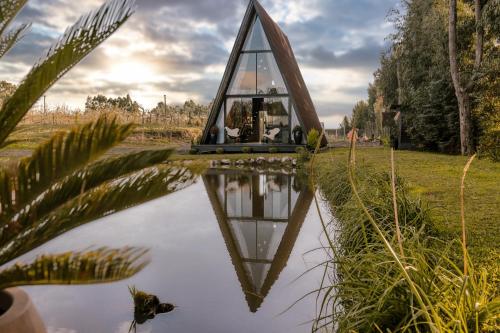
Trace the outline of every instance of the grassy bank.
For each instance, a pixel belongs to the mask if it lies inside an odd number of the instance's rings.
[[[456,238],[460,235],[460,216],[459,193],[461,175],[467,158],[460,156],[454,156],[421,152],[398,151],[395,156],[397,173],[408,183],[410,194],[422,198],[428,205],[430,209],[430,215],[439,234],[441,239],[448,240]],[[500,250],[500,164],[485,160],[475,160],[470,169],[466,180],[465,197],[465,209],[469,247],[470,252],[475,261],[483,263],[492,262],[497,263]],[[390,149],[378,148],[357,149],[356,156],[357,165],[384,171],[390,170]],[[348,149],[339,149],[318,155],[317,169],[320,176],[327,177],[335,177],[333,173],[336,166],[347,162]]]
[[[394,202],[393,203],[387,149],[357,151],[355,171],[349,178],[346,151],[338,151],[333,154],[322,154],[315,165],[318,185],[330,205],[334,219],[325,224],[328,241],[325,246],[329,258],[323,265],[325,272],[319,291],[318,314],[314,329],[320,331],[357,332],[496,332],[500,327],[500,301],[498,297],[498,250],[497,233],[472,245],[475,252],[473,262],[463,259],[458,235],[459,225],[448,222],[443,210],[460,209],[458,187],[454,192],[450,184],[453,168],[458,167],[458,183],[465,163],[456,166],[452,164],[453,157],[414,153],[398,154],[399,168]],[[496,203],[487,210],[468,215],[484,217],[481,219],[469,219],[468,228],[472,239],[480,232],[489,231],[483,220],[496,213]],[[496,174],[483,171],[492,165],[480,161],[481,167],[475,178],[481,178],[473,193],[488,192],[490,184],[480,177],[485,176],[495,184]],[[457,193],[456,205],[434,209],[436,196],[427,195],[444,186],[448,192],[440,194],[441,202],[453,203],[449,193]],[[401,164],[414,169],[407,174],[413,176],[409,182],[405,180]],[[393,204],[397,206],[399,227],[395,218]],[[467,263],[468,273],[464,275],[463,260]],[[427,205],[425,197],[434,198],[433,203]],[[420,163],[426,172],[416,171]],[[433,165],[432,170],[425,170],[428,163]],[[469,178],[466,194],[472,185]],[[481,265],[471,265],[475,261],[481,261]],[[477,210],[474,206],[469,204],[469,210]],[[425,186],[419,185],[423,178]],[[489,220],[492,225],[498,220]],[[480,257],[487,252],[489,257]]]

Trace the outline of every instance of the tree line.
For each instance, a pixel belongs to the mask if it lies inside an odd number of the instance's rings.
[[[401,2],[400,10],[391,10],[389,20],[394,24],[395,32],[387,37],[391,46],[381,55],[379,68],[374,74],[374,81],[368,86],[368,100],[358,102],[354,108],[351,119],[345,118],[341,125],[344,129],[352,127],[381,136],[385,134],[381,114],[395,106],[401,111],[404,128],[413,145],[428,150],[454,152],[470,155],[478,151],[483,155],[499,160],[500,135],[500,0],[406,0]]]
[[[100,112],[105,112],[109,110],[116,110],[130,115],[141,116],[144,122],[167,123],[173,125],[202,126],[209,113],[210,105],[199,104],[191,100],[186,101],[183,105],[170,105],[163,102],[158,102],[154,108],[147,110],[134,100],[127,94],[126,96],[113,98],[102,95],[92,96],[88,96],[85,105],[85,113]]]
[[[191,99],[180,105],[166,104],[164,101],[158,102],[156,106],[151,109],[146,109],[136,101],[128,94],[124,96],[112,97],[108,97],[101,94],[94,96],[87,96],[83,113],[88,114],[94,113],[98,114],[110,112],[120,115],[127,116],[126,119],[142,119],[142,123],[161,123],[170,125],[199,127],[203,126],[208,116],[212,103],[207,105],[197,103]],[[0,105],[18,88],[13,84],[6,81],[0,81]],[[55,108],[58,113],[78,114],[82,110],[71,110],[65,106]],[[38,113],[41,111],[31,110]]]

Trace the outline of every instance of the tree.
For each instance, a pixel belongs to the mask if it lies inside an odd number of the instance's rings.
[[[132,100],[129,94],[124,97],[111,98],[107,98],[106,96],[100,94],[92,97],[88,96],[85,105],[85,112],[93,112],[95,111],[100,112],[110,110],[118,110],[130,114],[139,114],[143,109],[136,101]]]
[[[375,118],[374,116],[373,109],[370,109],[368,103],[365,101],[359,101],[354,107],[352,113],[352,127],[356,128],[366,133],[367,130],[371,130],[374,126],[374,122]]]
[[[41,256],[26,264],[5,265],[10,261],[71,229],[100,217],[175,191],[193,180],[194,175],[190,170],[161,164],[172,154],[172,149],[137,152],[112,158],[102,159],[104,153],[124,140],[133,131],[130,124],[121,125],[114,121],[102,117],[96,121],[56,135],[10,169],[0,165],[0,268],[0,289],[21,285],[96,283],[126,278],[141,270],[148,261],[143,257],[147,250],[139,248],[110,249],[106,248]],[[122,25],[133,14],[134,0],[110,0],[76,22],[49,50],[45,56],[35,65],[16,89],[0,108],[0,146],[8,144],[9,136],[28,111],[47,90],[53,84]],[[11,0],[2,2],[0,14],[0,31],[2,35],[6,27],[23,7],[26,1]],[[7,50],[16,43],[3,36],[0,40],[0,49]]]
[[[343,129],[344,135],[344,136],[347,135],[347,134],[352,128],[351,124],[348,117],[346,116],[345,115],[341,124],[340,124],[342,131]]]
[[[457,0],[450,0],[449,17],[449,46],[450,68],[451,75],[459,108],[460,130],[460,137],[461,151],[462,155],[471,155],[475,150],[473,139],[471,110],[470,91],[474,84],[474,76],[470,78],[466,81],[462,82],[463,73],[459,70],[457,44]],[[480,23],[482,13],[481,0],[474,0],[475,13],[476,33],[475,59],[474,64],[474,72],[477,73],[482,63],[483,51],[483,40],[484,34],[483,29]]]

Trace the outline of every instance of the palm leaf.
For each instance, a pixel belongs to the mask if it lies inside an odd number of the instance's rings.
[[[24,6],[28,0],[0,0],[0,35],[2,35],[8,26]]]
[[[129,154],[96,162],[67,176],[59,182],[54,184],[47,190],[42,193],[35,199],[26,204],[15,217],[15,221],[12,220],[4,226],[0,225],[0,245],[11,239],[14,232],[20,232],[68,201],[80,195],[84,192],[91,190],[108,181],[142,169],[147,168],[167,160],[174,150],[168,149],[165,150],[143,151]],[[12,232],[4,227],[7,225],[11,226],[18,225],[21,229],[18,228]]]
[[[5,102],[0,110],[0,144],[4,141],[26,113],[47,90],[60,78],[121,26],[132,14],[134,10],[134,0],[111,0],[103,4],[100,8],[81,17],[72,27],[68,28],[63,35],[34,66],[11,97]]]
[[[7,34],[6,35],[1,37],[0,40],[0,58],[1,58],[20,40],[24,37],[29,30],[31,26],[31,24],[22,24],[21,26],[17,28],[12,30]]]
[[[131,125],[119,125],[114,118],[110,122],[101,116],[95,123],[90,123],[76,128],[70,131],[56,134],[48,141],[37,148],[30,157],[23,159],[19,164],[15,177],[15,191],[12,195],[15,199],[16,207],[27,204],[30,200],[44,191],[55,182],[100,156],[113,146],[123,141],[131,131]]]
[[[192,183],[197,175],[190,170],[183,168],[176,168],[169,165],[161,165],[139,171],[121,178],[115,179],[82,194],[66,203],[46,216],[38,220],[25,230],[19,233],[0,249],[0,265],[13,259],[58,236],[76,227],[99,218],[168,194],[181,189]],[[15,217],[9,228],[17,226]]]
[[[0,169],[0,221],[2,221],[2,216],[6,215],[12,211],[12,202],[11,198],[12,192],[12,186],[11,179],[4,169]],[[0,222],[0,227],[4,227],[3,226]]]
[[[116,249],[102,248],[80,252],[70,252],[52,255],[42,255],[38,257],[30,264],[17,263],[6,269],[0,271],[0,290],[11,287],[25,285],[73,284],[90,284],[116,281],[127,278],[135,274],[143,268],[149,261],[144,260],[144,255],[149,251],[139,248],[130,248]]]

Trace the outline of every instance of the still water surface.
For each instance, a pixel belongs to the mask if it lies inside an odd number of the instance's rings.
[[[316,270],[295,281],[297,277],[322,260],[322,252],[305,253],[320,245],[321,226],[311,191],[294,175],[276,172],[210,170],[191,186],[173,194],[137,207],[104,218],[69,232],[27,255],[85,249],[90,245],[115,247],[130,246],[143,246],[151,249],[151,263],[142,271],[128,280],[104,285],[26,287],[51,333],[127,333],[133,317],[133,305],[127,286],[131,285],[158,296],[162,302],[171,302],[178,306],[173,312],[161,315],[137,327],[137,332],[217,332],[253,332],[310,332],[310,324],[304,324],[314,318],[315,298],[310,296],[283,314],[279,314],[302,296],[319,286],[322,271]]]

